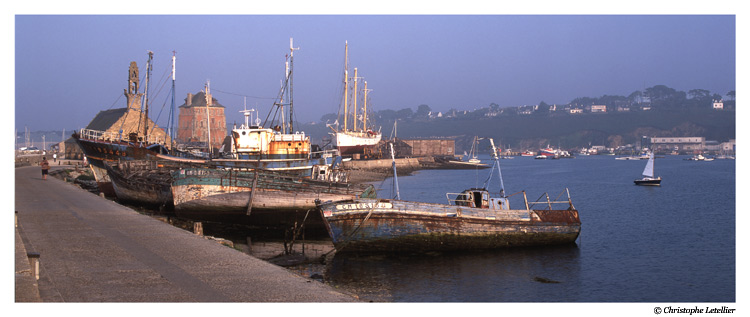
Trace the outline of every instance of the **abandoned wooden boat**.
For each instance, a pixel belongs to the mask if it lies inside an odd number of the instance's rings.
[[[117,163],[105,163],[107,173],[111,179],[114,191],[118,200],[119,201],[159,208],[168,208],[172,206],[173,202],[171,190],[171,173],[173,169],[163,166],[164,162],[160,162],[152,160],[133,160],[129,161],[121,161]]]
[[[159,155],[147,155],[147,159],[129,160],[122,160],[115,162],[105,162],[105,168],[112,182],[115,195],[119,201],[163,209],[173,207],[173,200],[171,188],[172,178],[172,172],[183,168],[201,166],[201,167],[210,166],[210,162],[206,162],[201,160],[181,159],[174,157]]]
[[[510,209],[509,196],[505,196],[497,155],[492,155],[500,177],[501,190],[499,198],[490,198],[486,182],[484,188],[466,190],[458,194],[447,194],[448,204],[414,202],[397,199],[354,199],[319,203],[318,207],[330,236],[337,251],[355,251],[362,252],[383,251],[387,252],[400,251],[455,250],[484,249],[509,247],[564,244],[574,243],[580,233],[581,221],[568,193],[568,201],[550,201],[548,196],[545,202],[528,202],[525,192],[518,192],[523,193],[525,209]],[[566,209],[553,209],[552,204],[568,204]],[[547,209],[533,209],[542,204],[546,205]]]
[[[188,168],[180,169],[172,173],[173,180],[171,186],[175,211],[178,216],[194,219],[200,219],[222,221],[226,219],[238,219],[251,215],[258,220],[254,223],[281,224],[292,219],[300,211],[305,212],[316,207],[315,200],[340,200],[360,198],[376,198],[376,192],[373,186],[368,184],[354,184],[335,181],[343,178],[328,166],[316,166],[313,170],[318,179],[311,179],[276,171],[259,169],[249,170],[242,170],[207,168]],[[322,227],[322,222],[316,212],[314,216]]]

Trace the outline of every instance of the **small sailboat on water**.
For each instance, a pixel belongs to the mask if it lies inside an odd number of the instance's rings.
[[[472,144],[471,153],[471,157],[468,161],[468,162],[474,164],[478,164],[482,162],[477,158],[477,153],[478,151],[477,146],[478,142],[478,138],[479,137],[475,136]]]
[[[650,152],[648,161],[644,170],[642,174],[645,177],[633,181],[637,185],[656,186],[660,186],[661,177],[654,177],[654,156],[653,152]]]

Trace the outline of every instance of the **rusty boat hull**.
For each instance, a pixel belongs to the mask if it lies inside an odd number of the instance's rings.
[[[204,168],[188,168],[178,170],[172,173],[173,179],[171,187],[175,212],[177,216],[186,218],[225,222],[229,221],[262,226],[288,226],[305,219],[308,225],[324,227],[316,208],[316,201],[330,201],[352,199],[363,197],[375,197],[376,192],[372,185],[342,183],[314,180],[290,174],[261,169],[257,170],[257,179],[255,170],[240,171]],[[252,206],[249,205],[252,195]]]
[[[394,200],[359,199],[319,204],[319,208],[332,241],[338,252],[353,252],[445,251],[570,244],[575,242],[580,233],[581,225],[577,209],[557,210],[498,210],[441,204],[413,202]]]

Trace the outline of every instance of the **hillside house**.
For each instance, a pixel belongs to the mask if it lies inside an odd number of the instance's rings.
[[[591,108],[591,112],[594,113],[606,113],[607,111],[607,106],[605,105],[592,105]]]
[[[722,110],[724,109],[724,105],[723,100],[713,100],[713,109],[716,110]]]

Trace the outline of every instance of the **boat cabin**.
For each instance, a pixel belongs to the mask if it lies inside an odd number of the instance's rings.
[[[272,129],[263,128],[258,126],[251,126],[247,127],[243,125],[241,128],[232,130],[232,139],[234,143],[234,152],[238,155],[255,155],[260,154],[306,156],[310,153],[310,138],[303,133],[287,134],[278,133]]]
[[[508,210],[509,209],[508,200],[507,198],[490,198],[489,192],[485,189],[475,188],[465,190],[461,193],[457,195],[454,201],[456,206],[464,206],[473,208],[477,208],[499,210],[503,209]]]

